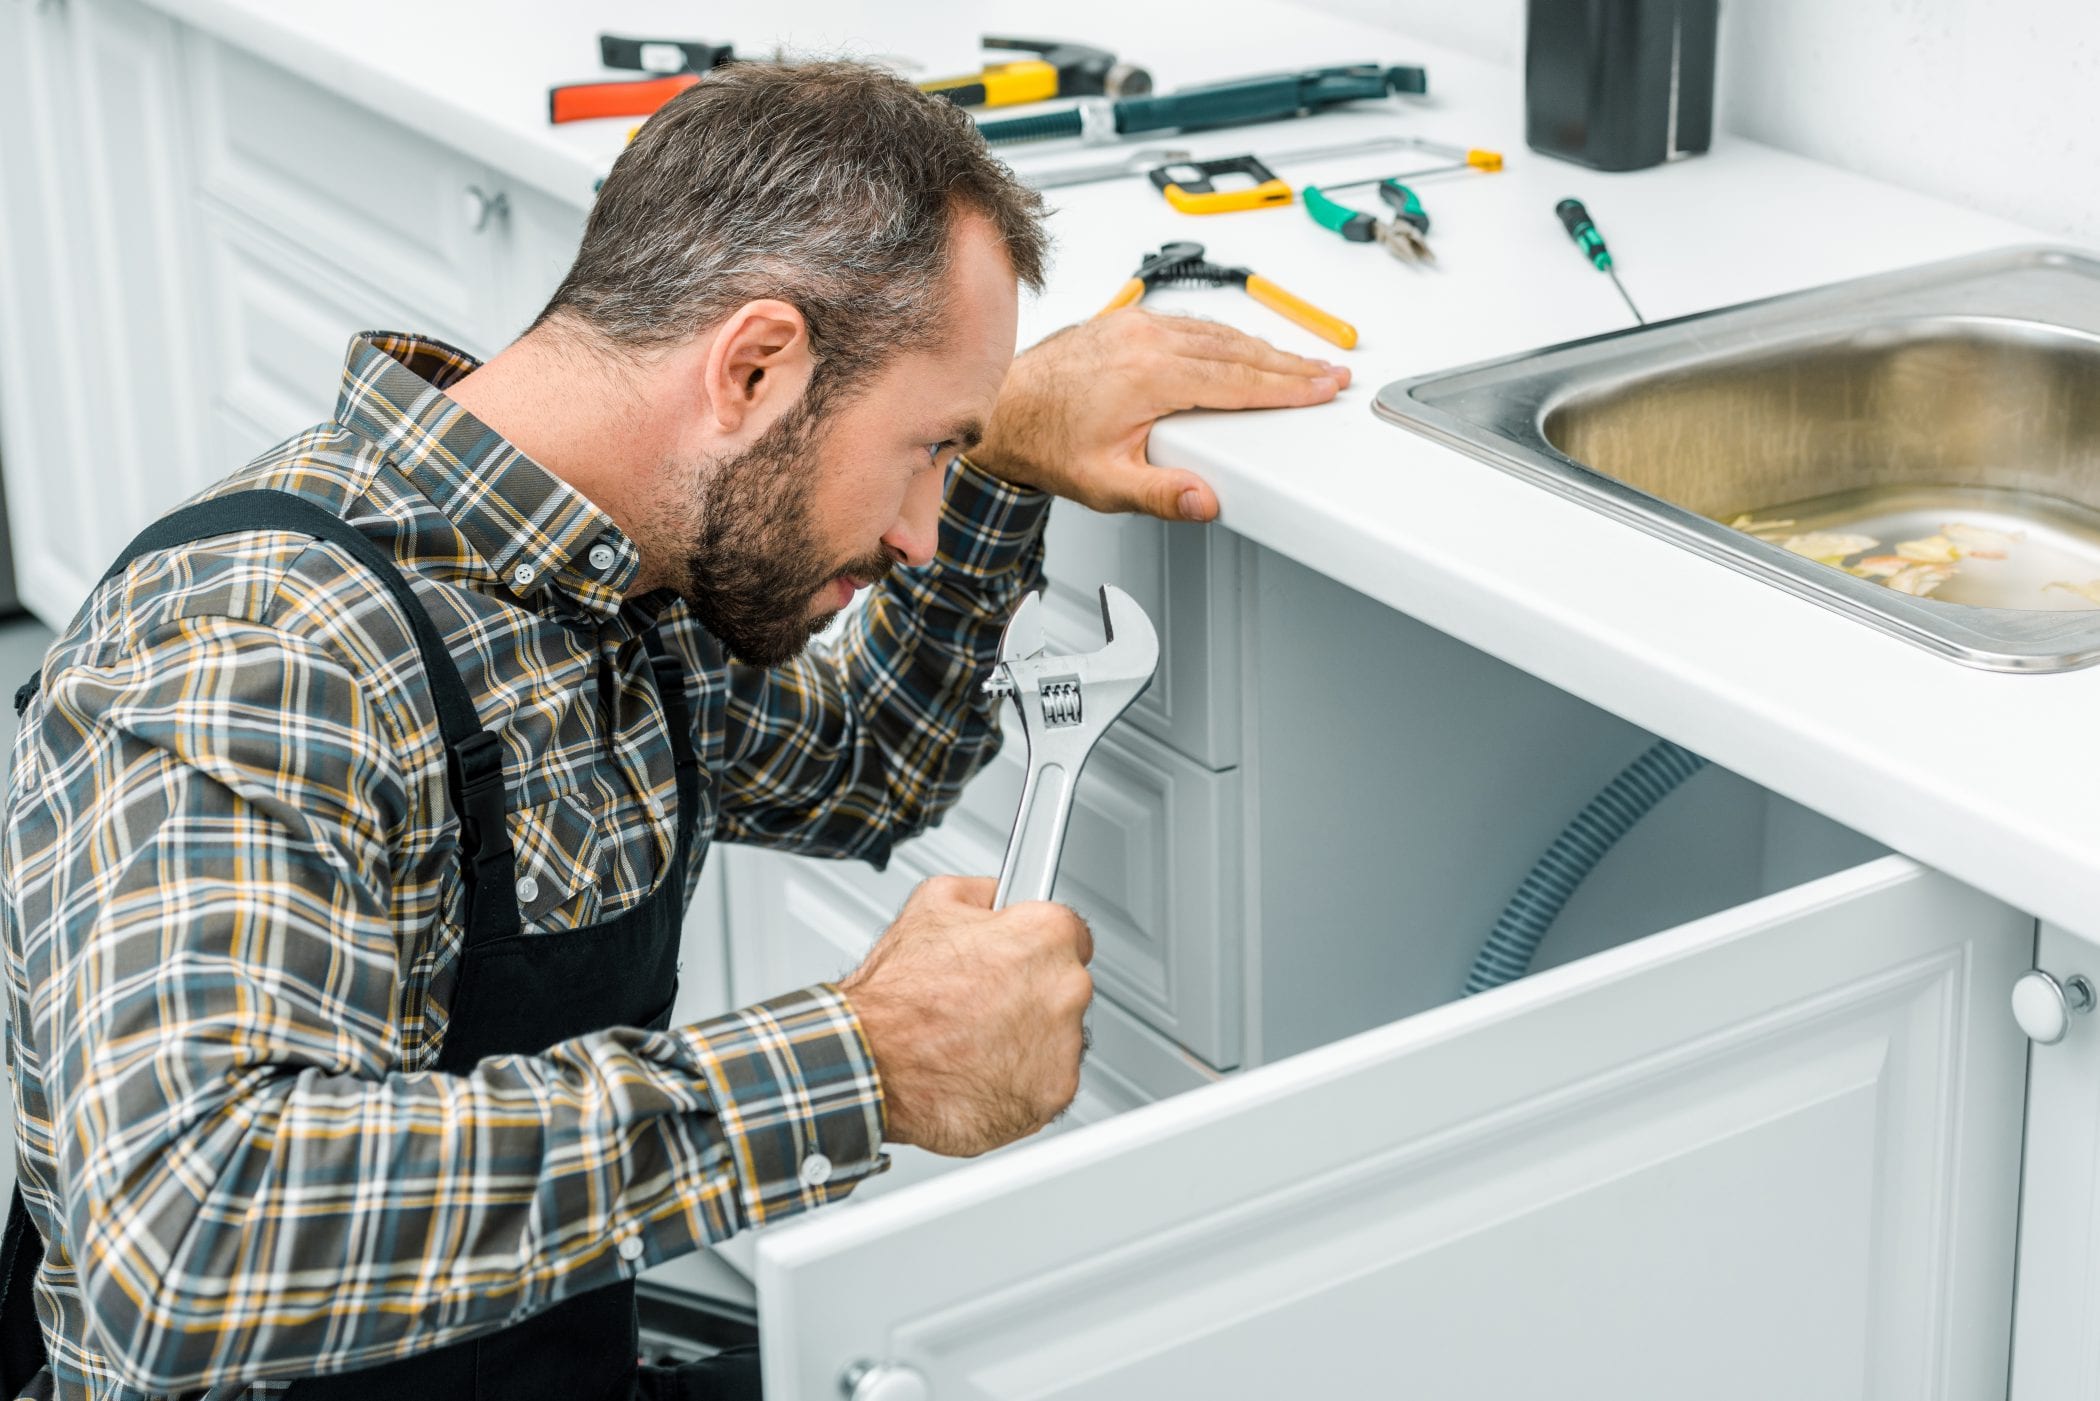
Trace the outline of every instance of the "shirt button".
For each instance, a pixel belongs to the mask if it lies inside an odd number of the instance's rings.
[[[601,573],[610,571],[616,563],[617,555],[612,546],[602,542],[593,546],[588,553],[588,561],[591,567]]]
[[[531,586],[537,578],[537,569],[529,563],[521,563],[514,568],[511,574],[512,582],[516,588],[522,590]]]
[[[815,1187],[824,1185],[832,1175],[833,1165],[830,1159],[820,1151],[809,1155],[802,1161],[799,1174],[801,1182],[809,1186]]]
[[[631,1263],[640,1259],[645,1253],[645,1243],[637,1236],[631,1236],[621,1241],[617,1248],[622,1259]]]
[[[525,875],[516,881],[516,895],[520,904],[528,905],[536,901],[540,893],[538,882],[532,875]]]

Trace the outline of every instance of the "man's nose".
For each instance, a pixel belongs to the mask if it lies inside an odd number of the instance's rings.
[[[932,563],[937,543],[939,512],[945,473],[930,470],[915,474],[908,489],[898,519],[881,539],[908,565],[918,567]]]

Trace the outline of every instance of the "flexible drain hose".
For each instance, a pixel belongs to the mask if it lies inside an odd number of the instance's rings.
[[[1497,920],[1467,978],[1463,991],[1469,996],[1525,976],[1540,943],[1573,894],[1615,844],[1658,803],[1708,763],[1703,757],[1667,740],[1659,740],[1619,773],[1563,830],[1529,872]]]

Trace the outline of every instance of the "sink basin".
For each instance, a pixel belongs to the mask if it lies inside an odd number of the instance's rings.
[[[2100,262],[2060,249],[2003,250],[1809,291],[1386,385],[1374,405],[1379,415],[1642,529],[1877,628],[1972,666],[2008,671],[2063,671],[2100,662]]]

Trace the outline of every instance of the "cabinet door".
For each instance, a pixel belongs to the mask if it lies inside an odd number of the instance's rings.
[[[21,597],[46,623],[62,626],[122,543],[151,517],[203,484],[211,418],[194,376],[202,342],[201,317],[190,296],[195,281],[174,25],[133,0],[76,0],[68,5],[7,6],[0,78],[0,363],[11,530]]]
[[[2024,1051],[2002,1008],[2005,985],[2025,963],[2032,921],[1952,881],[1893,856],[1296,1057],[889,1197],[860,1211],[788,1226],[758,1243],[767,1393],[821,1398],[864,1362],[912,1374],[931,1398],[1268,1398],[1289,1396],[1714,1398],[1990,1397],[2004,1392]]]
[[[415,309],[426,324],[455,328],[478,354],[496,349],[487,319],[508,198],[486,169],[443,144],[444,134],[415,131],[386,116],[382,104],[364,105],[330,93],[303,76],[234,46],[193,33],[188,76],[196,107],[193,131],[201,188],[213,201],[293,240],[319,260]]]
[[[2012,1382],[2014,1401],[2040,1401],[2100,1395],[2100,1214],[2100,1016],[2074,1016],[2062,1041],[2031,1048]],[[2037,943],[2035,965],[2064,981],[2079,975],[2100,987],[2100,949],[2053,926],[2043,925]]]

